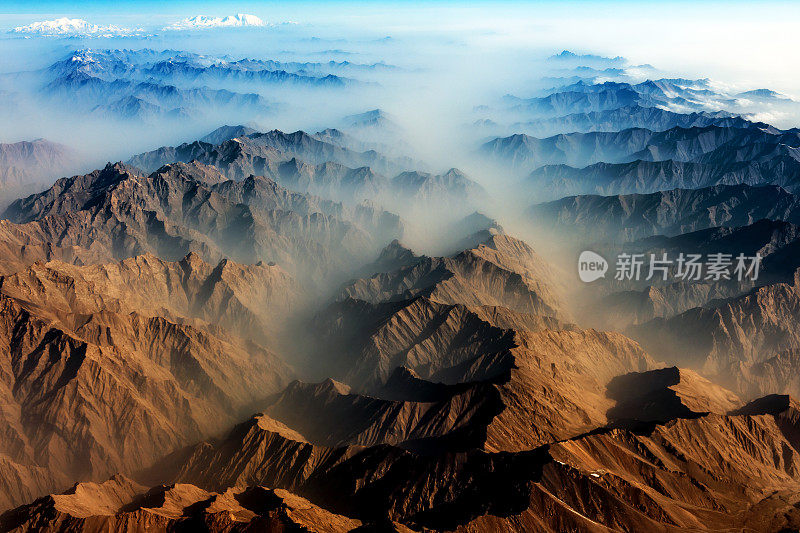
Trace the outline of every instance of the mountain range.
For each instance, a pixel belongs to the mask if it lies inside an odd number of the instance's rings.
[[[581,78],[527,98],[505,97],[502,109],[478,108],[499,120],[461,126],[438,145],[424,146],[440,130],[415,125],[417,89],[392,77],[408,70],[427,83],[434,78],[403,55],[403,69],[378,60],[407,46],[399,39],[341,43],[371,58],[366,63],[307,61],[316,47],[338,41],[312,36],[301,53],[280,53],[281,61],[148,49],[73,52],[47,69],[20,76],[103,124],[113,115],[139,126],[173,116],[177,140],[156,126],[147,131],[151,150],[91,169],[69,169],[71,150],[45,141],[0,146],[0,162],[19,183],[41,180],[40,188],[20,194],[0,215],[0,531],[208,531],[429,532],[794,531],[800,528],[800,203],[798,129],[780,129],[744,113],[749,105],[767,111],[794,104],[770,89],[722,90],[714,81],[664,77],[631,81],[656,69],[617,58],[564,52],[541,62],[546,75]],[[760,256],[758,276],[681,279],[672,264],[664,276],[615,276],[620,253],[649,257],[722,254]],[[321,124],[287,134],[268,112],[280,87]],[[252,18],[190,18],[183,27],[233,25],[229,39],[285,37],[283,29],[243,31]],[[462,145],[503,120],[521,123],[508,136]],[[372,80],[376,75],[393,90],[402,86],[409,116]],[[198,135],[197,112],[224,118]],[[200,43],[209,33],[193,30],[180,39]],[[135,141],[134,126],[115,133]],[[532,138],[530,128],[560,134]],[[579,257],[588,250],[600,257],[589,263]],[[587,282],[584,265],[600,277]],[[433,113],[421,123],[446,121]]]
[[[234,134],[240,135],[217,144],[201,141],[161,148],[135,156],[126,163],[148,171],[169,163],[195,161],[216,167],[232,180],[240,180],[251,174],[267,176],[287,188],[350,204],[357,204],[366,200],[405,215],[410,206],[424,206],[432,202],[443,202],[456,214],[463,216],[487,203],[490,199],[485,189],[458,169],[452,168],[441,174],[412,170],[414,161],[401,157],[387,157],[373,150],[361,151],[337,130],[326,130],[320,134],[311,135],[302,131],[287,133],[276,130],[262,133],[236,127],[223,127],[205,137],[211,140],[219,140]]]
[[[576,70],[575,82],[546,90],[544,95],[525,98],[509,95],[504,96],[499,107],[491,111],[505,122],[512,119],[511,128],[535,135],[544,136],[562,133],[600,131],[617,131],[629,128],[646,128],[661,131],[677,126],[685,127],[714,125],[743,127],[747,117],[767,108],[787,112],[796,112],[799,104],[788,97],[767,89],[757,89],[741,92],[731,92],[705,79],[696,80],[679,78],[648,79],[638,83],[622,81],[594,81],[580,76],[580,71]],[[626,76],[623,69],[605,77],[622,80]]]
[[[373,76],[393,72],[397,68],[384,62],[358,63],[347,61],[279,61],[266,59],[236,58],[227,55],[213,56],[177,50],[131,49],[83,49],[74,50],[43,69],[5,74],[3,79],[39,88],[31,96],[40,107],[47,107],[59,112],[91,113],[99,119],[130,120],[154,124],[169,121],[189,119],[205,123],[220,116],[265,116],[281,107],[281,103],[266,95],[278,88],[336,91],[374,85]],[[120,28],[107,29],[78,21],[86,26],[88,33],[117,32]],[[62,26],[72,21],[51,21]]]
[[[397,216],[366,205],[350,207],[284,189],[268,178],[252,176],[238,182],[224,179],[216,169],[197,163],[164,166],[149,176],[143,176],[131,167],[116,163],[87,175],[61,179],[50,189],[11,204],[3,217],[15,223],[14,232],[24,234],[27,239],[50,243],[60,248],[71,247],[91,250],[93,255],[117,259],[149,252],[174,261],[194,250],[207,260],[218,261],[227,256],[244,262],[277,261],[291,272],[314,273],[320,286],[330,276],[339,276],[345,267],[368,259],[379,247],[402,233],[402,224]],[[316,257],[313,264],[306,262],[307,257]]]
[[[624,242],[657,235],[672,236],[708,228],[745,226],[762,219],[779,220],[798,224],[800,214],[798,197],[777,186],[753,186],[741,184],[737,185],[718,185],[696,189],[672,189],[646,194],[625,194],[613,196],[586,195],[572,196],[531,206],[526,212],[532,225],[539,227],[553,224],[561,235],[584,242]]]
[[[198,15],[181,20],[165,27],[164,30],[171,30],[175,31],[197,29],[222,28],[251,27],[261,27],[266,26],[265,22],[255,15],[241,14],[231,15],[223,17],[217,17]]]
[[[713,162],[722,161],[731,154],[760,150],[766,153],[781,146],[796,147],[799,143],[797,130],[782,131],[766,125],[756,123],[742,127],[726,127],[713,125],[702,127],[676,127],[663,131],[655,131],[639,128],[633,128],[612,132],[572,133],[541,139],[522,134],[496,139],[481,146],[481,153],[499,165],[521,170],[528,171],[547,165],[566,164],[577,168],[600,162],[615,163],[631,162],[636,160],[651,161]],[[741,154],[734,161],[743,159]]]

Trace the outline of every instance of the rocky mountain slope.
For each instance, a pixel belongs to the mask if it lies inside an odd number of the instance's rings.
[[[646,274],[635,280],[606,279],[599,287],[594,301],[587,305],[582,317],[594,326],[622,330],[633,324],[647,322],[657,317],[669,318],[696,307],[712,305],[717,301],[742,296],[755,288],[777,283],[793,282],[795,273],[800,266],[797,254],[799,233],[796,225],[786,222],[763,219],[748,225],[734,228],[726,227],[711,228],[669,237],[657,236],[623,244],[617,252],[641,254],[648,260],[652,255],[659,259],[665,254],[672,263],[666,281],[657,275],[648,281]],[[729,279],[706,279],[707,272],[698,279],[680,279],[677,262],[682,253],[686,259],[691,253],[705,258],[710,254],[727,254],[731,259]],[[735,270],[740,253],[749,258],[760,256],[758,271],[739,277]],[[752,259],[748,259],[744,267],[752,267]]]
[[[486,190],[458,169],[453,168],[439,175],[411,169],[418,166],[412,160],[384,156],[372,149],[359,151],[363,146],[352,147],[353,143],[343,142],[341,137],[331,138],[331,131],[326,135],[310,135],[301,131],[289,134],[275,130],[265,133],[249,133],[214,144],[198,141],[173,147],[165,147],[135,156],[128,161],[130,165],[150,172],[170,163],[195,161],[216,167],[228,178],[239,181],[251,175],[263,175],[292,190],[316,195],[331,200],[353,204],[368,200],[402,214],[413,209],[418,215],[423,214],[434,205],[440,205],[463,216],[487,203],[489,198]]]
[[[714,125],[745,128],[753,124],[748,120],[725,113],[698,111],[683,113],[635,104],[607,110],[574,113],[555,117],[534,119],[515,123],[514,128],[527,134],[539,137],[545,137],[563,133],[604,131],[611,132],[634,128],[641,128],[656,131],[664,131],[676,127],[690,128]]]
[[[44,497],[0,517],[0,531],[38,530],[43,531],[79,530],[93,527],[113,530],[123,528],[129,531],[171,530],[187,528],[202,528],[207,531],[286,530],[299,530],[329,533],[342,533],[356,530],[362,526],[362,522],[330,513],[287,491],[255,487],[230,489],[220,493],[209,492],[188,484],[161,485],[148,490],[124,476],[115,476],[102,483],[79,483],[64,493]]]
[[[197,141],[173,147],[162,147],[156,150],[137,155],[130,159],[128,163],[149,172],[169,163],[184,162],[195,160],[207,164],[213,164],[232,179],[239,179],[246,176],[248,172],[259,174],[264,172],[254,165],[266,165],[269,161],[288,161],[294,157],[310,164],[335,163],[352,168],[370,167],[377,173],[393,173],[405,170],[403,161],[394,161],[374,151],[359,152],[318,138],[302,131],[287,133],[276,130],[267,132],[255,132],[225,140],[219,144]],[[249,170],[236,174],[236,168],[247,164],[249,158],[250,164]],[[237,157],[241,157],[243,161],[236,161]]]
[[[106,477],[120,470],[131,471],[156,460],[166,449],[175,448],[220,431],[246,411],[251,403],[280,387],[292,373],[286,365],[265,349],[207,328],[197,327],[180,320],[104,309],[93,313],[66,310],[54,317],[28,302],[1,294],[2,326],[0,333],[5,370],[0,390],[4,405],[3,424],[6,429],[0,442],[3,455],[3,506],[17,505],[43,491],[57,490],[75,479]],[[267,382],[256,376],[270,376]]]
[[[0,292],[35,306],[56,319],[64,313],[91,314],[107,310],[126,314],[135,313],[195,319],[234,333],[241,337],[266,342],[279,330],[283,320],[303,305],[303,288],[280,267],[262,264],[242,265],[224,259],[217,265],[206,264],[197,254],[191,253],[178,262],[165,262],[152,255],[136,256],[117,263],[107,263],[80,267],[60,262],[36,263],[27,269],[0,278]]]
[[[762,219],[777,220],[796,223],[800,220],[800,202],[796,196],[777,186],[717,185],[698,189],[673,189],[647,194],[627,194],[612,196],[583,195],[566,197],[559,200],[533,205],[527,212],[531,223],[536,226],[556,225],[560,234],[585,242],[612,241],[623,242],[658,235],[672,236],[720,226],[733,227],[748,225]]]
[[[377,286],[394,287],[394,283],[378,284],[394,275],[401,279],[427,260],[419,257],[419,263],[357,282],[346,288],[340,300],[317,317],[313,332],[320,346],[312,357],[319,372],[373,395],[390,397],[392,417],[378,416],[382,429],[358,430],[355,443],[376,431],[390,431],[393,444],[424,439],[428,446],[443,436],[427,433],[433,428],[448,435],[461,431],[460,441],[494,450],[518,450],[585,431],[594,424],[604,424],[610,403],[603,393],[606,383],[618,374],[651,368],[656,364],[633,343],[619,335],[578,329],[553,317],[553,308],[531,306],[531,295],[521,301],[516,291],[485,290],[461,273],[436,274],[441,268],[425,270],[433,273],[413,277],[421,283],[434,283],[428,291],[368,290]],[[471,263],[480,257],[476,271],[489,278],[500,268],[516,283],[535,277],[534,268],[540,262],[525,244],[499,234],[485,244],[465,253]],[[334,403],[355,401],[348,388],[330,392],[331,384],[326,389],[338,399]],[[461,413],[454,420],[484,429],[454,427],[445,414]],[[268,414],[291,426],[286,408]],[[522,419],[537,420],[533,429],[517,432]],[[398,401],[432,400],[432,404],[411,407]],[[536,397],[538,387],[548,388],[547,400]],[[350,442],[340,437],[336,440],[322,440],[325,444]],[[491,303],[475,300],[482,295],[492,295]],[[584,392],[581,400],[577,400],[575,386]],[[343,420],[337,427],[345,432],[348,426]],[[438,287],[442,278],[448,289]],[[332,413],[320,417],[333,420]],[[364,415],[351,417],[364,421]],[[326,405],[329,400],[314,400]]]
[[[649,384],[640,397],[620,399],[626,411],[646,418],[655,394],[670,393],[677,408],[665,411],[661,422],[651,422],[648,429],[608,428],[529,451],[510,453],[422,455],[388,446],[368,447],[326,447],[308,443],[302,436],[263,414],[239,426],[220,442],[203,444],[191,452],[174,477],[208,488],[257,483],[288,487],[297,492],[323,500],[329,509],[354,512],[360,520],[389,515],[412,526],[464,531],[486,530],[501,531],[528,529],[557,532],[566,528],[605,532],[633,523],[642,528],[675,531],[688,528],[731,527],[736,523],[793,527],[796,523],[791,514],[783,514],[797,500],[789,495],[797,488],[798,456],[792,443],[796,442],[797,403],[787,397],[768,398],[740,408],[736,397],[687,372],[672,370],[653,374],[630,375],[627,379]],[[468,481],[476,477],[491,491],[476,493]],[[747,483],[749,476],[757,476],[758,483]],[[659,480],[658,489],[652,488],[654,478]],[[210,470],[224,475],[208,476]],[[729,415],[723,410],[736,407]]]
[[[560,294],[563,289],[554,270],[526,243],[503,234],[493,234],[475,247],[458,253],[451,257],[419,257],[409,260],[409,265],[394,271],[379,273],[367,279],[358,280],[344,287],[339,297],[353,298],[375,303],[409,298],[422,295],[434,301],[450,304],[460,303],[467,305],[502,305],[519,312],[557,317],[565,314]]]
[[[62,248],[74,246],[93,249],[100,256],[119,259],[150,252],[167,259],[177,260],[193,250],[209,261],[218,261],[227,256],[247,263],[275,262],[292,274],[316,277],[319,283],[345,268],[367,258],[384,243],[398,236],[401,227],[398,217],[365,205],[349,208],[313,197],[287,191],[268,179],[253,176],[241,182],[223,181],[221,176],[196,165],[168,166],[146,177],[118,163],[88,175],[61,179],[48,191],[13,203],[4,215],[19,225],[16,229],[36,239]]]
[[[679,364],[703,369],[710,375],[720,374],[721,379],[730,379],[725,373],[732,370],[738,375],[737,366],[750,365],[783,352],[796,349],[798,345],[796,325],[800,308],[798,300],[798,279],[797,274],[791,283],[778,283],[758,288],[742,296],[713,302],[703,307],[694,308],[667,319],[656,319],[633,327],[628,331],[661,360],[674,361]],[[664,343],[668,335],[672,335],[669,344]],[[674,336],[675,331],[680,331],[682,335]]]
[[[754,126],[745,128],[725,127],[716,125],[688,127],[676,127],[663,131],[655,131],[639,128],[587,133],[568,133],[542,139],[521,134],[495,139],[483,145],[480,150],[483,155],[503,166],[530,171],[541,166],[563,164],[578,168],[600,162],[619,163],[638,160],[653,161],[669,160],[686,162],[699,161],[730,160],[730,151],[736,151],[739,160],[744,160],[748,149],[752,151],[755,146],[762,152],[782,146],[797,147],[800,143],[797,130],[782,131]]]
[[[638,193],[643,194],[680,188],[685,189],[695,189],[719,185],[732,185],[741,184],[754,186],[767,185],[779,186],[792,193],[798,191],[798,177],[800,173],[800,153],[795,149],[788,153],[790,149],[781,148],[771,157],[740,161],[729,159],[724,163],[665,161],[637,161],[617,164],[597,163],[581,169],[576,169],[564,165],[546,166],[533,171],[524,181],[524,186],[534,194],[546,199],[571,195],[592,194],[610,195]]]

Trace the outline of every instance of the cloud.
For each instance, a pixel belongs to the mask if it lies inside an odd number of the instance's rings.
[[[267,25],[264,21],[255,15],[245,14],[237,14],[224,17],[214,17],[198,15],[190,18],[187,18],[165,27],[164,30],[181,30],[238,27],[262,27]]]
[[[72,19],[65,17],[56,19],[34,22],[30,24],[13,28],[9,33],[28,35],[51,36],[78,36],[82,35],[93,36],[122,36],[136,34],[144,31],[140,28],[132,29],[114,25],[108,25],[104,26],[92,24],[83,19]]]

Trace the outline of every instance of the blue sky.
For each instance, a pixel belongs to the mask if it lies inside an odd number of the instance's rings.
[[[242,0],[195,1],[183,0],[83,0],[79,1],[53,0],[22,1],[18,0],[0,0],[0,28],[60,16],[91,19],[92,23],[112,23],[125,20],[144,25],[150,23],[157,25],[167,19],[180,18],[199,14],[221,16],[237,13],[251,13],[268,20],[297,19],[303,22],[322,22],[363,16],[392,18],[398,16],[412,17],[416,14],[423,18],[434,13],[459,13],[466,16],[472,14],[477,17],[547,18],[616,17],[623,19],[642,17],[676,20],[702,17],[709,26],[725,19],[762,21],[771,18],[800,21],[800,2],[793,0],[774,0],[755,2],[740,0],[715,1],[679,0],[657,1],[625,0],[512,0],[474,2],[445,0],[426,1],[410,0],[266,0],[262,1]]]
[[[447,0],[422,1],[416,0],[316,0],[287,0],[237,1],[229,0],[207,1],[174,0],[167,2],[160,0],[82,0],[78,2],[65,0],[38,0],[34,1],[0,0],[0,13],[11,14],[72,13],[101,14],[111,15],[150,12],[161,14],[178,14],[190,12],[226,12],[247,10],[252,12],[281,11],[291,11],[311,6],[327,11],[351,8],[355,10],[398,7],[403,8],[413,7],[422,8],[433,6],[502,8],[509,7],[537,9],[554,9],[565,12],[576,7],[639,9],[647,11],[656,11],[676,6],[704,7],[716,10],[723,16],[725,11],[749,7],[761,10],[768,10],[772,8],[788,8],[798,3],[792,0],[773,0],[755,3],[742,0],[681,0],[653,1],[631,0],[510,0],[476,2]]]

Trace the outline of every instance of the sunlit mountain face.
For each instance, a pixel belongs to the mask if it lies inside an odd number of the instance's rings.
[[[419,532],[796,531],[800,529],[800,83],[792,39],[800,14],[794,4],[594,2],[488,3],[222,3],[90,2],[80,6],[55,0],[39,6],[10,2],[0,6],[0,531],[211,531]]]

